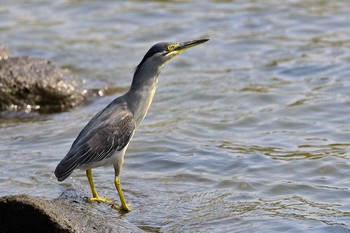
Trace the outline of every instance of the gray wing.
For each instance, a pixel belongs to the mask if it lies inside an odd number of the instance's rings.
[[[69,152],[59,164],[55,170],[55,174],[59,181],[66,179],[73,171],[78,166],[101,161],[113,155],[114,152],[122,150],[129,142],[135,130],[136,126],[131,113],[125,109],[121,111],[114,111],[112,112],[107,110],[99,113],[88,123],[75,140]]]

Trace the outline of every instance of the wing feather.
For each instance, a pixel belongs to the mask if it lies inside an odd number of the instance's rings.
[[[84,128],[73,143],[68,153],[55,169],[55,174],[59,181],[66,179],[73,171],[76,168],[83,165],[87,165],[99,162],[113,155],[116,151],[120,151],[126,146],[127,146],[132,137],[136,128],[136,125],[132,115],[127,109],[119,107],[120,108],[110,110],[107,108],[103,111],[97,114]]]

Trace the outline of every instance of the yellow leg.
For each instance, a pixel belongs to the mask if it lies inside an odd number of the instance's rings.
[[[106,198],[101,198],[98,194],[94,185],[92,177],[92,171],[93,170],[90,169],[86,170],[86,175],[88,179],[91,189],[93,197],[87,199],[90,201],[107,202]]]
[[[117,206],[114,206],[114,208],[119,209],[126,211],[131,211],[131,209],[127,204],[124,197],[121,187],[120,183],[120,179],[121,178],[117,177],[115,179],[115,185],[118,192],[118,194],[120,198],[121,203],[121,207]]]

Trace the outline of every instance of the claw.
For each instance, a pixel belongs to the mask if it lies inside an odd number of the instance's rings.
[[[118,210],[119,210],[122,208],[118,205],[114,204],[110,204],[111,208]]]

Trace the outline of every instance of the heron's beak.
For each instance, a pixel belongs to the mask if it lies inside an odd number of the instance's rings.
[[[198,40],[195,40],[184,42],[179,43],[179,46],[173,50],[175,50],[181,52],[182,52],[188,49],[189,48],[193,47],[208,41],[210,39],[202,39]]]
[[[195,40],[184,42],[172,44],[169,46],[169,50],[170,50],[166,56],[173,57],[177,56],[178,55],[189,48],[196,46],[205,42],[209,40],[210,39],[202,39],[198,40]]]

